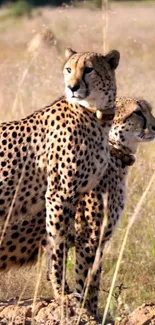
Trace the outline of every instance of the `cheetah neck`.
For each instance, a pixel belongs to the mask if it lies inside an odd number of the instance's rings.
[[[97,109],[96,113],[95,113],[97,118],[102,121],[109,121],[113,120],[114,116],[114,112],[112,110],[108,112],[108,110],[104,112],[105,111],[102,112],[98,110]]]
[[[123,167],[127,166],[131,166],[133,165],[135,161],[135,157],[131,150],[127,147],[123,146],[122,145],[117,143],[113,140],[110,139],[109,141],[109,145],[110,153],[121,160],[122,164]]]
[[[88,110],[94,113],[92,114],[99,120],[102,122],[108,122],[108,121],[112,123],[112,122],[114,118],[114,110],[105,110],[104,112],[102,111],[96,110],[92,110],[94,111]]]
[[[88,111],[92,113],[100,120],[104,122],[105,121],[109,121],[113,120],[115,113],[115,107],[108,108],[106,107],[102,108],[102,110],[97,108],[98,107],[93,106],[89,106],[89,104],[87,102],[83,101],[76,102],[73,100],[68,100],[68,102],[74,106],[74,105],[78,104],[82,107]]]
[[[99,119],[102,119],[102,115],[103,117],[111,115],[114,116],[111,118],[114,118],[115,110],[115,106],[113,105],[107,105],[107,103],[104,103],[102,106],[100,102],[96,102],[96,101],[92,103],[88,102],[90,101],[84,100],[81,100],[77,101],[77,103],[84,107],[87,110],[93,113],[95,113],[99,114]],[[76,102],[73,98],[72,101],[76,103]]]

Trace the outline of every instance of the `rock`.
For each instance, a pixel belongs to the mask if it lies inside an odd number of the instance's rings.
[[[155,325],[155,304],[151,303],[149,304],[144,304],[140,307],[139,307],[134,311],[127,317],[123,320],[121,322],[117,322],[116,325]]]

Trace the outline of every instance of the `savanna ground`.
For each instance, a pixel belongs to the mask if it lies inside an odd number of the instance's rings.
[[[18,119],[24,117],[37,109],[50,103],[63,93],[62,67],[65,47],[69,46],[78,51],[89,51],[103,52],[103,33],[107,32],[106,45],[107,50],[115,48],[121,52],[121,59],[117,74],[118,96],[142,96],[151,103],[155,114],[155,4],[146,2],[135,3],[111,3],[108,12],[108,25],[105,27],[105,17],[104,12],[98,9],[80,8],[46,8],[34,11],[31,18],[26,17],[18,19],[9,16],[4,8],[0,13],[0,121]],[[144,203],[140,213],[130,232],[117,279],[116,285],[110,306],[110,314],[116,319],[122,311],[128,312],[145,302],[153,301],[155,293],[154,289],[155,285],[154,271],[155,267],[155,204],[154,199],[155,187],[154,183]],[[126,210],[113,238],[107,246],[103,260],[103,268],[99,307],[102,312],[105,305],[126,226],[155,168],[155,142],[140,147],[135,165],[130,171]],[[19,296],[23,290],[23,297],[33,297],[37,280],[37,268],[34,266],[30,268],[9,271],[6,275],[2,275],[0,281],[0,299],[6,299]],[[43,271],[39,288],[38,296],[50,297],[52,295],[50,283],[46,281],[45,273]],[[34,36],[46,28],[50,28],[55,38],[49,42],[39,43],[38,38],[31,42]],[[68,263],[68,276],[70,284],[74,287],[74,252],[71,251]]]

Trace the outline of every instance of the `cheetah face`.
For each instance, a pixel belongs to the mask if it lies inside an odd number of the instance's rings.
[[[151,108],[150,104],[146,101],[142,99],[138,99],[136,100],[128,98],[118,98],[116,101],[116,113],[112,127],[109,135],[111,140],[116,143],[122,144],[122,145],[127,147],[133,151],[135,151],[139,142],[147,142],[153,140],[155,137],[155,119],[151,113]]]
[[[111,114],[113,112],[116,93],[115,68],[117,68],[119,61],[120,56],[118,51],[114,50],[105,56],[93,52],[77,53],[70,49],[66,49],[66,55],[67,61],[64,66],[64,71],[65,91],[67,99],[71,102],[76,102],[80,104],[94,112],[98,110],[106,112],[107,109],[107,114]]]

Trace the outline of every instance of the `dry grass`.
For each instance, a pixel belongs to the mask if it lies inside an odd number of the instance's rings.
[[[62,65],[64,48],[70,46],[78,50],[84,50],[103,51],[103,11],[76,8],[52,9],[41,10],[41,15],[37,15],[32,19],[24,18],[17,20],[11,19],[4,19],[0,13],[0,121],[20,118],[49,103],[63,93]],[[118,95],[125,96],[142,96],[155,106],[155,100],[154,96],[155,86],[154,70],[155,42],[154,34],[155,26],[154,12],[155,6],[141,3],[137,6],[118,4],[111,4],[109,11],[107,36],[109,49],[115,48],[121,51],[121,62],[117,71],[118,89]],[[154,231],[155,223],[154,195],[155,188],[152,188],[130,233],[116,283],[119,287],[121,283],[127,288],[118,295],[116,289],[110,304],[110,312],[113,317],[124,311],[125,312],[146,301],[154,299],[155,235]],[[103,273],[100,297],[100,311],[105,305],[105,300],[107,296],[124,234],[124,230],[128,220],[134,211],[135,207],[145,188],[155,168],[155,143],[142,146],[139,151],[136,164],[131,170],[129,179],[127,207],[121,222],[105,253],[103,263]],[[0,298],[5,299],[20,295],[27,280],[28,282],[24,297],[33,297],[35,291],[36,277],[36,266],[30,269],[12,270],[0,280],[1,293]],[[27,51],[29,42],[35,35],[46,27],[51,28],[55,41],[51,43],[41,41],[37,52]],[[44,270],[42,280],[39,288],[38,295],[43,296],[51,296],[51,286],[45,279]],[[73,263],[71,258],[68,263],[68,272],[71,285],[74,285],[73,274]]]

